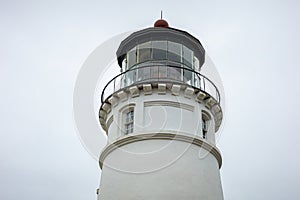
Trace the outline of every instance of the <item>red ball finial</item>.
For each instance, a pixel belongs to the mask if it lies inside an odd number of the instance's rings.
[[[163,15],[162,17],[163,13],[161,9],[161,19],[157,20],[154,24],[154,27],[159,27],[168,28],[169,27],[168,22],[162,19]]]
[[[154,24],[154,27],[159,27],[168,28],[169,27],[168,22],[162,19],[157,20]]]

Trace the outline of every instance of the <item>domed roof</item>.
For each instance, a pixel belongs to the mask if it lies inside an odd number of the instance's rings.
[[[159,27],[168,28],[169,26],[168,22],[166,20],[161,19],[157,20],[154,24],[154,27]]]

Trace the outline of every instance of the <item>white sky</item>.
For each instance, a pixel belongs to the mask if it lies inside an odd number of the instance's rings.
[[[1,98],[0,102],[1,116],[0,137],[0,199],[11,200],[21,199],[26,200],[38,199],[55,200],[71,199],[76,200],[96,199],[95,191],[100,181],[100,172],[97,161],[93,160],[81,145],[74,127],[72,108],[72,98],[75,80],[81,66],[90,53],[104,41],[119,33],[151,26],[160,15],[160,9],[171,26],[185,30],[199,38],[217,67],[222,78],[226,94],[226,117],[225,126],[218,144],[223,156],[223,166],[221,170],[222,181],[225,199],[230,200],[300,199],[300,161],[297,154],[300,150],[300,128],[298,124],[300,105],[299,34],[300,2],[296,0],[274,1],[261,0],[237,1],[170,1],[81,1],[77,0],[67,1],[30,1],[2,0],[0,6],[0,80]]]

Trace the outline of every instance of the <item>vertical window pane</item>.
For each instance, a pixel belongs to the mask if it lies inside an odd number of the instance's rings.
[[[127,59],[125,58],[122,62],[122,72],[126,71],[127,67]]]
[[[189,49],[187,47],[183,46],[183,61],[184,65],[188,67],[193,68],[193,64],[192,66],[193,60],[193,52]]]
[[[132,133],[133,131],[133,123],[130,124],[129,132]]]
[[[133,132],[134,124],[134,111],[132,110],[130,110],[125,113],[124,114],[125,121],[124,122],[125,134],[128,134]]]
[[[133,121],[133,117],[134,117],[133,111],[129,111],[126,115],[126,123],[132,122]]]
[[[151,42],[145,42],[147,43],[140,44],[138,48],[139,48],[139,53],[138,55],[139,59],[138,61],[139,63],[151,60]]]
[[[151,69],[151,78],[157,79],[159,77],[158,74],[159,76],[158,66],[152,66]]]
[[[182,72],[181,68],[169,67],[167,69],[168,78],[171,79],[181,81],[181,70]]]
[[[131,70],[133,71],[130,71],[126,73],[125,74],[125,82],[124,86],[127,86],[131,84],[136,81],[136,70]]]
[[[181,62],[181,45],[177,43],[168,41],[168,60],[177,62]]]
[[[206,120],[202,118],[202,136],[205,140],[206,139],[207,131],[207,121]]]
[[[128,134],[133,132],[133,124],[131,123],[129,124],[127,124],[126,127],[125,133]]]
[[[136,52],[136,48],[134,48],[127,53],[127,57],[128,65],[127,64],[128,68],[129,68],[136,64],[137,60]]]
[[[198,88],[200,88],[200,76],[198,74],[194,73],[194,86]],[[194,69],[196,72],[200,72],[199,62],[198,58],[194,56]]]
[[[198,58],[194,56],[194,67],[195,71],[200,72],[199,61],[199,59]]]
[[[210,118],[209,114],[205,113],[207,112],[202,111],[202,136],[205,140],[207,137],[207,136],[209,125]]]
[[[138,78],[137,80],[139,81],[146,80],[150,79],[150,68],[152,67],[146,67],[138,69]]]
[[[167,78],[167,69],[166,65],[161,65],[163,66],[158,66],[159,70],[159,78]]]
[[[198,88],[199,88],[202,86],[200,85],[201,81],[200,76],[198,74],[194,73],[194,86]]]
[[[152,41],[152,48],[153,56],[153,60],[163,60],[167,59],[167,41]]]
[[[204,119],[202,119],[202,126],[203,130],[207,131],[207,121]]]
[[[184,82],[190,84],[191,86],[192,82],[192,72],[188,70],[184,69],[183,71],[184,75],[183,73]]]

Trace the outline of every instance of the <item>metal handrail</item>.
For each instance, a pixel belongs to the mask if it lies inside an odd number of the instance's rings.
[[[122,78],[120,80],[120,84],[121,86],[116,88],[116,80],[120,77],[124,75],[128,74],[133,71],[141,70],[145,68],[154,69],[157,67],[157,74],[159,74],[159,68],[162,67],[166,69],[171,68],[179,69],[188,71],[192,73],[198,77],[199,79],[199,87],[194,86],[196,85],[186,83],[183,79],[186,77],[181,77],[181,80],[177,79],[175,79],[178,83],[178,81],[182,84],[188,85],[194,88],[198,89],[207,93],[212,96],[216,99],[219,104],[220,102],[220,94],[215,84],[209,79],[205,76],[201,74],[186,66],[185,67],[172,65],[168,64],[157,63],[155,64],[151,64],[143,66],[139,66],[137,65],[119,74],[110,80],[105,86],[102,91],[101,98],[101,103],[103,103],[106,98],[110,96],[104,97],[105,93],[105,91],[112,82],[113,82],[113,93],[123,88],[125,88],[133,85],[140,82],[144,82],[148,80],[155,81],[153,80],[159,81],[159,82],[163,80],[167,82],[174,82],[174,80],[169,77],[165,77],[161,78],[159,76],[155,77],[151,77],[151,71],[149,77],[150,78],[137,81],[135,81],[132,83],[128,85],[122,86]],[[206,90],[207,83],[209,83],[215,90],[215,92],[216,96]],[[166,74],[167,76],[170,74]]]

